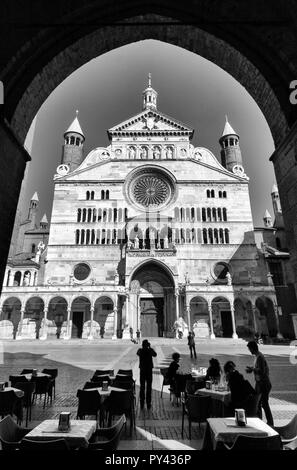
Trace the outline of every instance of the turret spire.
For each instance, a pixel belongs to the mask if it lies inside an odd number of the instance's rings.
[[[219,142],[221,146],[221,157],[222,165],[228,170],[232,172],[235,165],[236,166],[242,166],[242,159],[241,152],[239,144],[239,136],[234,130],[228,120],[228,116],[225,114],[225,124],[223,132]]]
[[[148,75],[148,86],[143,92],[143,110],[150,109],[157,109],[157,97],[158,93],[153,89],[151,84],[152,80],[152,76],[150,72]]]

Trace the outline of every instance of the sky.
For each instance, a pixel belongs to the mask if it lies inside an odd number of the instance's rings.
[[[267,123],[257,104],[247,92],[233,77],[211,62],[187,50],[155,40],[145,40],[118,48],[90,61],[70,75],[56,88],[40,108],[29,130],[25,144],[32,158],[26,169],[19,205],[23,218],[27,217],[29,201],[36,190],[39,197],[39,218],[45,213],[50,221],[54,188],[53,179],[57,167],[61,162],[63,135],[75,116],[75,111],[79,109],[79,120],[86,139],[84,146],[85,157],[94,148],[109,145],[106,130],[142,111],[142,92],[148,84],[148,73],[152,73],[152,86],[158,93],[158,110],[194,128],[193,145],[205,147],[211,150],[220,162],[220,150],[219,139],[223,131],[226,114],[233,128],[240,136],[240,144],[245,172],[250,178],[250,195],[253,217],[255,226],[262,226],[266,207],[273,217],[270,190],[275,180],[273,166],[269,159],[274,150],[273,140]]]

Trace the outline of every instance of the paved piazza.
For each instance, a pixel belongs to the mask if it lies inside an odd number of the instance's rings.
[[[94,370],[104,368],[115,369],[115,373],[120,368],[132,368],[137,386],[136,432],[129,436],[129,420],[126,433],[123,437],[119,449],[153,450],[158,449],[200,449],[202,435],[197,424],[193,424],[192,440],[188,440],[188,429],[186,420],[184,438],[181,440],[181,407],[174,407],[170,402],[166,386],[163,392],[163,399],[160,398],[162,379],[158,368],[168,364],[174,351],[179,351],[182,357],[181,362],[191,364],[186,340],[152,338],[150,344],[156,349],[157,355],[155,362],[153,381],[153,399],[151,411],[141,411],[139,405],[139,373],[136,352],[139,346],[123,340],[101,340],[91,342],[87,340],[23,341],[3,341],[3,360],[0,366],[0,381],[7,381],[10,374],[20,373],[23,368],[58,368],[59,373],[56,383],[56,397],[52,406],[48,405],[44,411],[42,407],[42,401],[32,408],[32,420],[28,426],[33,427],[44,419],[54,418],[62,411],[71,411],[73,419],[76,415],[77,403],[76,392],[91,377]],[[276,425],[286,423],[297,411],[297,366],[290,363],[290,354],[295,350],[289,346],[266,345],[259,347],[268,360],[273,387],[270,402]],[[251,365],[253,360],[243,340],[216,339],[196,341],[197,360],[192,363],[198,366],[207,366],[210,357],[217,357],[222,364],[231,358],[237,364],[238,370],[253,382],[253,378],[244,372],[246,365]]]

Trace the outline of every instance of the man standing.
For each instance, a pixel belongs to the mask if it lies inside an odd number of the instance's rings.
[[[140,406],[143,410],[145,400],[146,398],[147,409],[149,410],[151,407],[152,380],[153,360],[152,358],[158,356],[154,349],[151,348],[149,342],[146,338],[142,343],[142,348],[138,349],[137,354],[139,357],[140,379]]]
[[[259,418],[262,419],[262,406],[266,416],[267,424],[272,427],[274,426],[273,418],[269,404],[269,393],[271,389],[271,384],[269,376],[269,370],[267,362],[263,354],[259,351],[257,343],[254,341],[250,341],[247,345],[248,349],[255,357],[254,367],[246,366],[246,372],[249,373],[254,372],[255,382],[255,389],[257,394],[261,394],[261,397],[259,405],[258,414]]]
[[[195,346],[195,342],[194,338],[195,336],[194,332],[192,332],[190,331],[188,335],[188,344],[190,351],[191,358],[193,358],[193,354],[196,360],[196,358],[197,358]]]

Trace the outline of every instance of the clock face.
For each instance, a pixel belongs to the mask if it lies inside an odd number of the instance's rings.
[[[68,174],[69,172],[69,165],[65,164],[62,164],[58,166],[56,170],[58,175],[60,176],[64,176]]]

